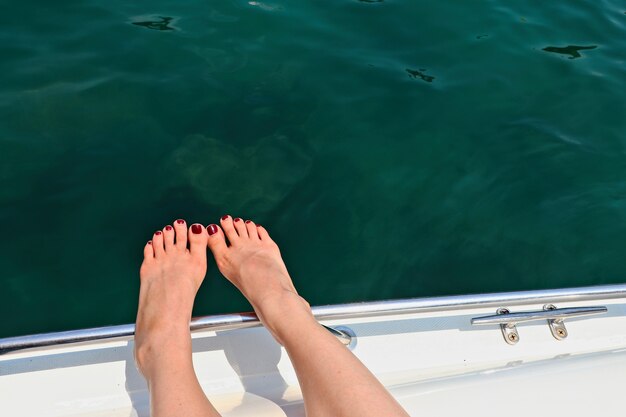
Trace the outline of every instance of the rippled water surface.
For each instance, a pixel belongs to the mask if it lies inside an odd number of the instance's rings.
[[[0,336],[132,322],[135,314],[141,249],[154,230],[180,217],[207,224],[227,213],[257,220],[274,233],[301,293],[315,304],[466,293],[619,283],[626,281],[626,7],[622,1],[456,1],[438,2],[390,0],[242,1],[25,1],[0,5],[0,218],[3,228],[0,263]],[[211,267],[196,304],[195,315],[250,310],[244,299]]]

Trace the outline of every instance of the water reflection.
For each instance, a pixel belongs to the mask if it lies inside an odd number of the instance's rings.
[[[585,50],[589,50],[597,48],[597,45],[587,46],[580,46],[570,45],[566,47],[561,47],[549,46],[541,50],[548,52],[555,53],[559,54],[570,55],[569,59],[575,59],[583,56],[577,51]]]
[[[252,6],[255,6],[267,11],[283,10],[283,7],[279,5],[273,4],[269,4],[256,1],[249,1],[248,4]]]

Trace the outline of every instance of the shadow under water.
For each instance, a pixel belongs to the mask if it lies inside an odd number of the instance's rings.
[[[141,26],[149,29],[163,31],[170,31],[175,30],[174,28],[169,26],[173,19],[172,17],[166,17],[158,16],[157,18],[162,20],[158,21],[148,21],[132,22],[133,25]]]
[[[582,46],[570,45],[566,47],[561,47],[549,46],[542,49],[542,50],[547,52],[561,54],[566,55],[570,55],[569,59],[575,59],[583,56],[578,51],[585,50],[591,50],[597,48],[597,45],[587,46]]]
[[[425,74],[426,69],[414,70],[408,69],[407,67],[406,71],[409,75],[409,77],[415,79],[419,78],[425,81],[430,83],[431,82],[436,78]]]

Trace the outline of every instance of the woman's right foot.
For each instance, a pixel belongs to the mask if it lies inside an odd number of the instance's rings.
[[[209,235],[208,245],[214,256],[220,272],[243,293],[250,303],[263,323],[279,342],[282,343],[278,329],[287,312],[291,314],[301,314],[313,318],[309,305],[303,298],[299,296],[292,282],[277,245],[270,237],[266,229],[248,220],[244,221],[240,218],[236,218],[226,215],[221,218],[221,228],[213,223],[206,227]],[[227,237],[229,245],[225,242]]]
[[[148,380],[160,365],[169,358],[182,356],[187,360],[191,361],[191,341],[189,325],[195,296],[206,274],[206,248],[207,234],[201,224],[194,224],[188,228],[184,220],[178,220],[172,225],[167,225],[161,230],[155,232],[151,240],[144,246],[144,260],[140,269],[140,278],[141,282],[135,334],[135,358],[139,369]]]

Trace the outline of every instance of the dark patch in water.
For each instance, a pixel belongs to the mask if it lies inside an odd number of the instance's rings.
[[[543,51],[560,54],[570,55],[569,59],[575,59],[583,56],[577,51],[586,50],[590,50],[598,47],[594,45],[590,46],[580,46],[570,45],[566,47],[558,47],[550,46],[543,49]]]
[[[162,20],[158,21],[150,21],[132,22],[133,25],[141,26],[149,29],[163,31],[170,31],[175,29],[169,26],[170,22],[174,19],[172,17],[168,17],[156,16]]]
[[[381,3],[385,1],[383,0],[358,0],[359,2],[370,3]]]
[[[430,83],[431,82],[435,79],[435,77],[427,75],[423,72],[427,71],[425,69],[413,70],[407,68],[406,71],[408,73],[410,78],[414,78],[415,79],[419,78],[425,81]]]
[[[484,34],[476,36],[476,39],[481,39],[489,37],[489,35],[487,34]]]

